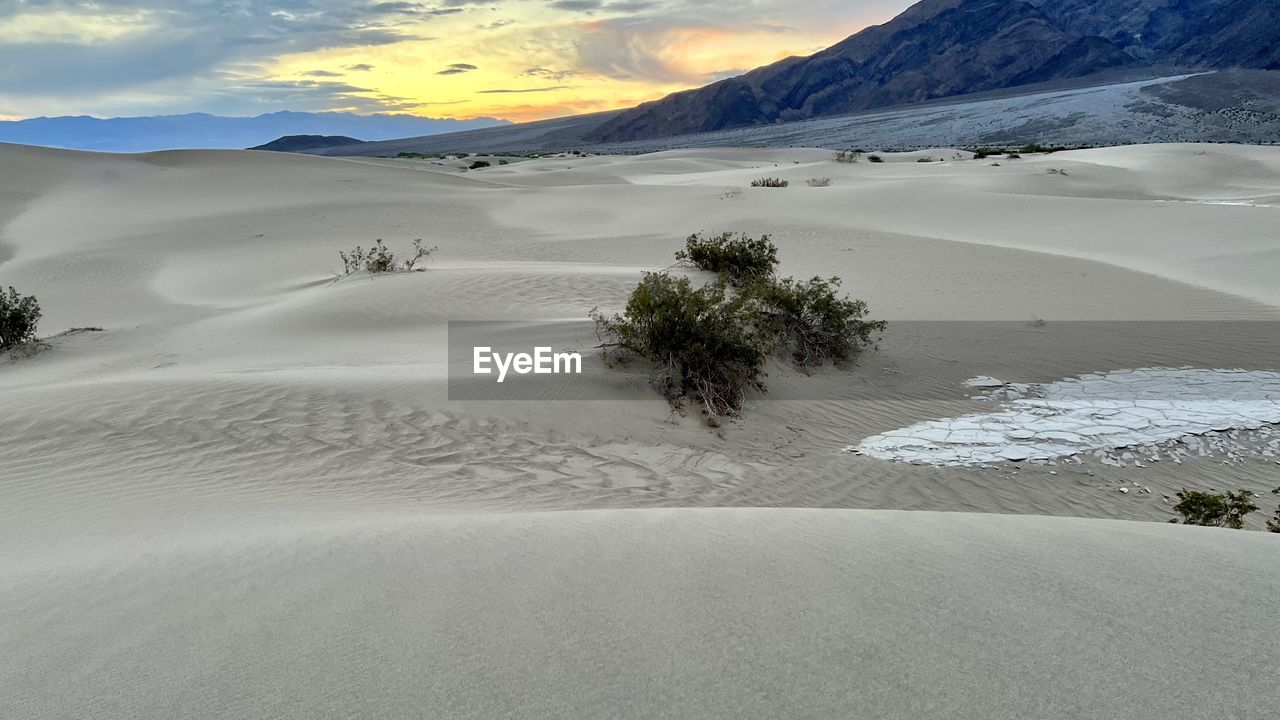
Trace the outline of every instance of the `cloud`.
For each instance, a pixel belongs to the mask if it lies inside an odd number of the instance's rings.
[[[436,75],[452,75],[461,74],[479,69],[474,65],[466,63],[455,63],[450,65],[446,68],[437,72]]]
[[[7,113],[45,114],[268,111],[298,103],[308,108],[343,107],[380,108],[432,101],[439,85],[421,90],[426,96],[406,100],[405,79],[426,74],[457,75],[477,70],[517,79],[509,90],[531,93],[521,111],[531,113],[535,97],[574,82],[576,107],[616,106],[627,98],[649,99],[675,88],[695,85],[793,53],[825,45],[905,7],[909,0],[757,0],[723,4],[708,0],[0,0],[0,104]],[[349,85],[254,85],[272,80],[338,80],[359,73],[360,81]],[[507,90],[500,81],[492,94],[468,93],[475,113],[495,112],[482,98],[496,99]],[[481,32],[501,33],[502,42],[478,43]],[[557,94],[541,98],[548,108],[562,108]],[[470,57],[474,63],[449,63],[456,57]],[[393,95],[377,92],[394,86]]]
[[[672,18],[643,17],[639,18],[613,18],[585,23],[576,44],[577,59],[580,69],[616,79],[646,80],[667,83],[696,83],[703,75],[690,67],[686,57],[705,44],[708,39],[728,33],[705,22]]]
[[[420,3],[406,2],[381,2],[368,6],[369,11],[377,13],[421,14],[425,9]]]
[[[554,70],[543,67],[530,67],[520,72],[517,77],[531,77],[546,78],[557,81],[561,81],[579,74],[577,70]]]
[[[394,22],[410,10],[411,3],[382,3],[363,7],[339,0],[255,0],[251,2],[193,2],[173,3],[162,0],[105,0],[93,4],[47,0],[43,2],[0,3],[0,28],[13,25],[40,27],[50,16],[67,26],[67,31],[54,37],[32,32],[18,40],[0,41],[0,86],[4,92],[42,97],[60,97],[90,92],[105,93],[178,78],[196,79],[231,64],[270,61],[278,56],[334,48],[353,48],[386,45],[422,37]],[[97,37],[82,41],[75,28],[114,24],[121,18],[145,18],[145,32]]]
[[[605,4],[600,0],[554,0],[547,4],[553,8],[574,12],[587,12],[600,10]]]
[[[524,89],[490,89],[477,91],[477,94],[512,94],[535,93],[555,91],[569,88],[571,86],[550,86]]]
[[[634,13],[646,11],[660,7],[660,3],[649,0],[620,0],[613,2],[605,2],[605,0],[552,0],[547,6],[556,9],[571,12],[593,13],[600,12],[623,13]]]
[[[739,69],[730,69],[710,72],[703,75],[704,79],[709,83],[715,82],[726,79],[743,75],[749,71],[749,69],[741,68]]]

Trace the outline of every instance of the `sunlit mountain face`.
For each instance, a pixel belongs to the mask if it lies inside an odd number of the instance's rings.
[[[225,115],[251,115],[282,110],[399,113],[448,118],[496,117],[520,121],[624,107],[704,84],[791,55],[810,54],[866,26],[890,18],[909,4],[903,0],[757,0],[729,3],[688,0],[466,0],[355,2],[336,0],[115,0],[93,3],[70,0],[19,0],[0,4],[0,120],[51,115],[121,116],[203,112]]]

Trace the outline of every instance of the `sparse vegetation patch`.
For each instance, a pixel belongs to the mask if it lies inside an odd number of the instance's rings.
[[[789,186],[789,182],[786,180],[778,178],[762,178],[751,181],[750,186],[753,187],[776,188],[785,188]]]
[[[882,332],[888,327],[886,321],[865,321],[868,310],[866,302],[837,296],[842,281],[835,277],[827,279],[815,277],[807,281],[798,281],[792,278],[764,280],[747,291],[759,302],[760,324],[771,336],[775,351],[785,355],[801,367],[813,367],[829,361],[846,361],[870,341],[874,334]]]
[[[676,258],[683,263],[717,273],[717,280],[696,290],[688,278],[674,278],[666,273],[646,273],[621,314],[605,315],[597,309],[591,312],[606,361],[613,364],[639,356],[654,365],[653,383],[678,411],[689,401],[696,403],[708,425],[719,426],[722,417],[739,414],[747,391],[765,392],[764,366],[769,356],[783,356],[804,368],[846,360],[887,326],[883,321],[866,321],[866,303],[837,296],[839,278],[798,281],[774,277],[778,252],[769,238],[725,233],[714,237],[690,236]]]
[[[808,187],[827,187],[831,186],[831,179],[824,177],[822,178],[812,178],[807,181]]]
[[[1272,520],[1268,520],[1266,524],[1269,531],[1275,533],[1280,533],[1280,506],[1278,506],[1276,511]],[[1280,496],[1280,488],[1277,488],[1272,491],[1272,494]]]
[[[343,265],[343,277],[359,272],[366,272],[372,274],[413,271],[418,263],[428,258],[438,247],[426,248],[421,239],[413,240],[413,254],[406,258],[398,258],[395,254],[381,239],[377,239],[374,246],[367,250],[358,245],[350,251],[339,252]]]
[[[0,350],[5,350],[35,339],[39,321],[43,316],[37,299],[33,296],[21,296],[14,287],[10,286],[7,292],[0,288]]]
[[[1179,503],[1172,508],[1183,517],[1182,524],[1212,527],[1223,527],[1242,530],[1244,517],[1260,508],[1253,501],[1255,494],[1249,490],[1221,494],[1184,490],[1177,493]]]
[[[632,293],[622,314],[609,316],[593,309],[592,314],[607,362],[624,362],[633,356],[644,358],[654,365],[653,383],[676,409],[689,399],[699,405],[708,425],[717,426],[721,417],[739,413],[747,390],[765,390],[763,367],[769,351],[768,338],[753,324],[751,301],[745,294],[732,293],[724,281],[694,288],[688,278],[674,278],[665,273],[647,273]]]
[[[675,253],[675,258],[682,264],[706,271],[715,273],[731,285],[740,286],[753,281],[767,278],[773,274],[778,264],[777,249],[767,234],[756,239],[743,234],[725,232],[718,235],[708,236],[696,233],[687,238],[685,248]]]

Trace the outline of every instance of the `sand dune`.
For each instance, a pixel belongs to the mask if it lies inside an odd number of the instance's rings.
[[[107,563],[5,574],[6,612],[0,618],[0,640],[23,659],[0,670],[9,717],[522,717],[755,717],[1012,718],[1032,716],[1131,717],[1264,717],[1275,704],[1271,671],[1280,658],[1265,629],[1274,627],[1274,541],[1262,534],[1090,520],[955,514],[760,509],[641,511],[464,516],[396,514],[291,518],[247,533],[243,525],[191,528],[141,553],[130,547]]]
[[[865,439],[922,423],[994,411],[964,381],[986,375],[1016,384],[1053,383],[1082,374],[1154,367],[1279,371],[1280,149],[1172,144],[981,161],[945,148],[844,165],[823,150],[697,149],[634,157],[543,158],[473,171],[425,162],[197,151],[128,156],[0,147],[0,282],[39,296],[47,335],[94,325],[103,331],[56,335],[38,355],[0,359],[0,644],[26,660],[0,667],[0,717],[649,717],[1149,717],[1258,716],[1278,700],[1269,678],[1275,556],[1272,535],[1166,526],[1172,493],[1183,488],[1248,488],[1263,494],[1280,484],[1280,466],[1256,427],[1215,436],[1181,462],[1143,468],[1087,456],[1057,463],[952,467],[896,462],[845,451]],[[619,309],[642,271],[667,268],[686,235],[697,230],[772,233],[788,275],[839,275],[892,329],[852,370],[770,368],[768,396],[750,398],[745,418],[716,433],[672,413],[636,371],[593,367],[536,402],[505,386],[487,399],[449,399],[449,322],[498,321],[509,339],[591,350],[590,309]],[[401,250],[417,237],[440,248],[423,273],[338,278],[338,251],[380,239]],[[790,179],[787,189],[747,188],[763,175]]]

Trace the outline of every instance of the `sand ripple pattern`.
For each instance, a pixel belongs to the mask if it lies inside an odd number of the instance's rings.
[[[1004,384],[989,378],[976,378],[973,385],[996,386],[991,398],[1009,400],[1009,406],[998,412],[927,421],[868,438],[848,450],[882,459],[923,464],[959,466],[1009,461],[1050,461],[1090,452],[1135,447],[1152,447],[1194,436],[1237,430],[1257,430],[1280,422],[1280,372],[1182,368],[1146,368],[1084,375],[1044,385]]]

